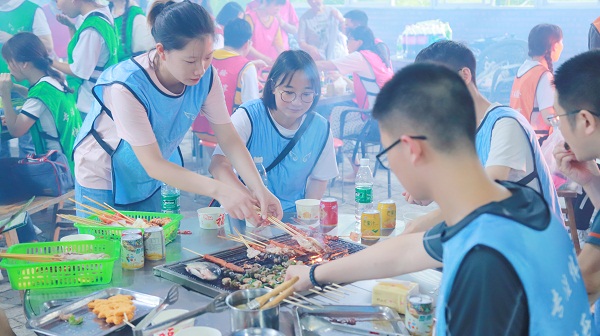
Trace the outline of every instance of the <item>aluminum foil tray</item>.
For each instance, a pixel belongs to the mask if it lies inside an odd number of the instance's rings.
[[[46,313],[28,321],[28,326],[39,334],[53,336],[100,336],[107,335],[125,326],[125,323],[119,325],[107,324],[104,319],[99,319],[86,305],[91,301],[97,299],[105,299],[118,294],[130,295],[134,296],[133,302],[136,307],[134,318],[132,324],[139,320],[161,303],[163,299],[159,297],[146,294],[122,288],[109,288],[73,301],[65,305],[47,312]],[[73,314],[76,318],[83,317],[83,323],[79,325],[71,325],[58,317],[62,314]]]
[[[311,310],[296,307],[293,309],[295,334],[298,336],[346,336],[349,332],[339,331],[327,327],[312,331],[309,330],[315,329],[315,324],[311,324],[311,316],[319,317],[329,321],[333,319],[347,321],[353,318],[357,323],[354,325],[345,324],[345,326],[354,327],[358,329],[396,333],[402,335],[409,335],[409,334],[403,323],[403,318],[395,311],[389,307],[379,306],[331,305]]]

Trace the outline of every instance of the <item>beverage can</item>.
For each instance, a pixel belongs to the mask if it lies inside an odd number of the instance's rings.
[[[394,229],[396,225],[396,203],[392,200],[385,200],[378,203],[378,209],[381,215],[382,229]]]
[[[162,227],[151,227],[146,229],[143,235],[144,247],[144,251],[145,259],[150,260],[160,260],[164,259],[166,255],[165,248],[165,243],[164,232]]]
[[[376,240],[380,238],[381,232],[381,216],[379,210],[367,210],[362,213],[361,218],[361,229],[362,239],[369,240]]]
[[[121,237],[129,235],[139,235],[141,238],[142,234],[142,231],[139,229],[126,229],[128,230],[123,230],[121,233]]]
[[[326,226],[336,226],[338,223],[338,201],[334,198],[323,198],[320,203],[320,221],[321,225]]]
[[[144,267],[144,248],[143,239],[141,235],[132,234],[134,235],[127,235],[121,237],[121,262],[122,268],[127,269],[138,269]]]
[[[411,335],[431,335],[433,324],[433,298],[424,294],[413,294],[408,297],[406,301],[405,320],[405,324]]]

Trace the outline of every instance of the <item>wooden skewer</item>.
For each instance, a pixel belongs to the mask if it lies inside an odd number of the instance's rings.
[[[123,313],[124,317],[124,322],[133,329],[137,326],[134,325],[129,321],[126,313]]]
[[[0,253],[0,258],[14,259],[35,262],[45,262],[60,261],[60,258],[55,256],[45,255],[20,254],[8,253]]]
[[[131,217],[125,215],[116,209],[106,203],[104,203],[106,206],[116,214],[120,215],[120,216],[124,217],[125,220],[129,222],[129,220],[132,224],[136,220]]]
[[[305,301],[320,308],[324,308],[324,306],[323,306],[316,301],[308,298],[298,293],[295,293],[295,296],[297,296],[301,298]]]
[[[338,302],[340,300],[334,297],[330,296],[327,294],[323,292],[321,292],[311,288],[309,291],[318,295],[321,295],[333,301]]]
[[[238,235],[244,245],[248,248],[250,248],[250,246],[242,236],[238,230],[236,229],[238,228],[233,227],[234,230]]]
[[[258,238],[262,239],[266,241],[270,240],[269,239],[254,233],[255,232],[247,232],[250,234]]]
[[[344,294],[339,293],[334,291],[330,289],[325,288],[321,288],[321,292],[324,292],[333,295],[335,295],[341,298],[344,298]]]
[[[268,245],[263,242],[257,240],[253,238],[248,236],[244,236],[245,238],[255,244],[260,245],[265,247]]]
[[[283,299],[283,302],[290,304],[294,306],[300,307],[305,309],[308,310],[314,310],[314,308],[310,307],[304,305],[299,303],[293,302],[287,299]]]
[[[181,247],[185,250],[192,253],[197,255],[201,257],[204,257],[204,255],[197,252],[184,247]]]
[[[68,199],[73,202],[77,205],[89,210],[91,210],[94,214],[95,215],[103,215],[107,214],[103,211],[87,205],[82,203],[80,203],[71,198]]]
[[[87,214],[92,215],[96,215],[98,214],[89,211],[77,208],[74,210]]]
[[[345,295],[349,295],[348,294],[344,292],[340,289],[334,288],[330,286],[325,286],[324,288],[322,287],[325,291],[332,292],[332,294],[338,294],[338,292]]]
[[[360,234],[356,236],[355,235],[354,237],[359,238],[374,239],[382,239],[391,238],[391,236],[361,236]],[[354,236],[338,236],[340,238],[350,238],[350,240]]]
[[[340,289],[344,290],[351,293],[356,293],[356,292],[349,289],[340,285],[335,283],[331,283],[331,286],[333,286]]]
[[[102,225],[106,225],[103,223],[98,221],[92,220],[85,218],[69,215],[65,215],[59,214],[56,216],[58,216],[64,219],[82,224],[87,225],[91,225],[95,226]]]

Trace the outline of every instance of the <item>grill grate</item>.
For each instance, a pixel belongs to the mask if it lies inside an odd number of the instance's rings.
[[[154,272],[155,275],[169,280],[181,285],[189,289],[211,297],[214,297],[221,293],[226,293],[235,291],[235,289],[221,285],[221,278],[213,281],[202,280],[188,273],[185,269],[185,265],[192,262],[206,261],[201,257],[196,257],[191,259],[155,267]],[[248,259],[246,253],[247,250],[245,246],[238,247],[214,253],[212,255],[237,265],[241,266],[245,263],[253,264],[257,263],[270,268],[274,265],[271,261],[263,260]],[[343,257],[347,253],[338,253],[346,250],[348,254],[353,254],[365,248],[365,246],[340,239],[336,240],[328,240],[327,245],[332,251],[333,259]],[[288,234],[284,234],[270,239],[288,245],[296,244],[295,240]],[[299,260],[306,262],[310,260],[311,255],[294,257]]]

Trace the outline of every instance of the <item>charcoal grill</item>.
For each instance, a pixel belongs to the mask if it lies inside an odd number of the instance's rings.
[[[196,257],[190,259],[154,267],[154,275],[174,282],[192,290],[211,297],[215,297],[222,293],[229,293],[236,290],[222,285],[221,278],[213,281],[202,280],[188,273],[185,269],[185,265],[192,262],[196,262],[207,261],[202,257]],[[274,264],[271,261],[248,259],[246,253],[248,249],[244,246],[240,246],[234,248],[210,254],[241,267],[245,263],[252,264],[257,263],[271,268]],[[344,240],[339,239],[337,240],[328,240],[326,244],[332,251],[333,259],[343,257],[346,253],[340,254],[338,252],[345,251],[349,254],[355,253],[365,248],[365,246]],[[269,239],[289,245],[296,245],[295,240],[288,234],[283,234]],[[303,256],[296,256],[295,259],[310,263],[312,254]]]

